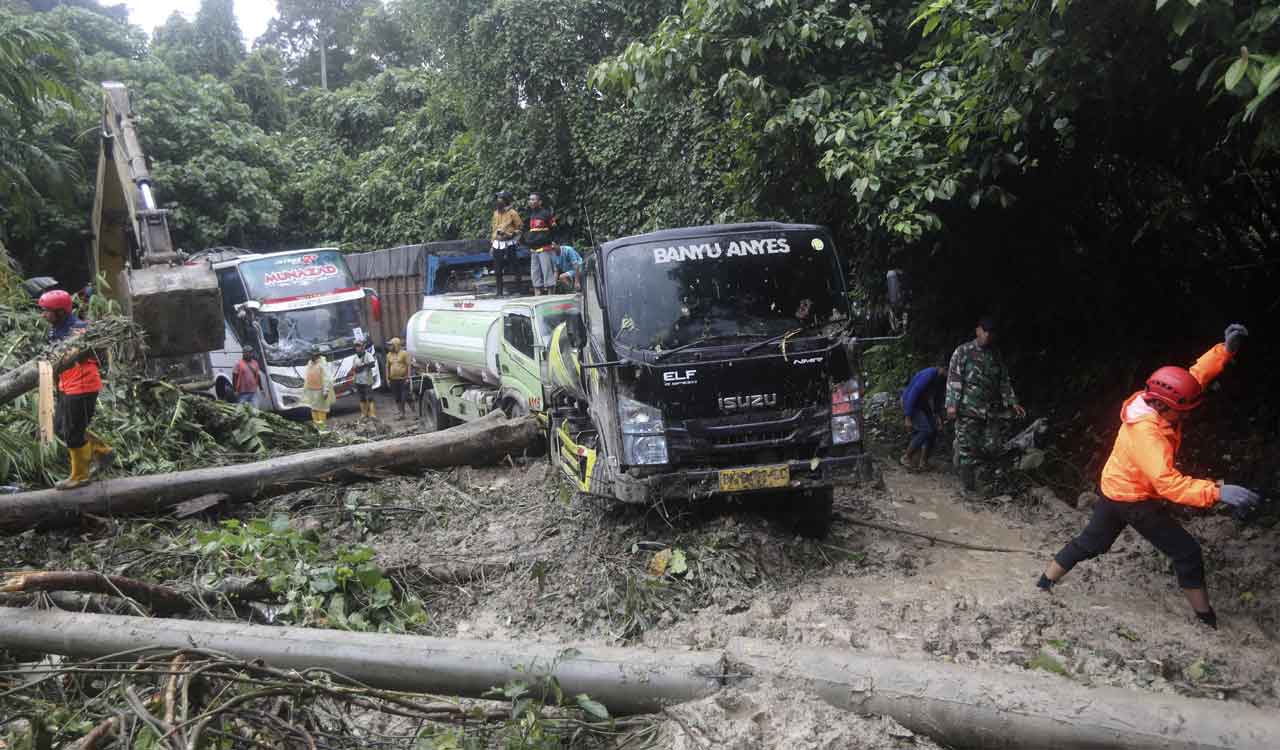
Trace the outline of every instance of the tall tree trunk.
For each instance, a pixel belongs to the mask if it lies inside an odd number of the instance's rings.
[[[323,22],[319,27],[318,39],[320,59],[320,69],[321,85],[322,89],[327,90],[327,55],[326,51],[327,45],[327,34]]]

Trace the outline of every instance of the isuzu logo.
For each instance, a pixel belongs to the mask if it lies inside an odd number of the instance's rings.
[[[775,392],[770,394],[760,394],[720,397],[719,402],[720,409],[725,412],[729,412],[776,406],[779,398]]]

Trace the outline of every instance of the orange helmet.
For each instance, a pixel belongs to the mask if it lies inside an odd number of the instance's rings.
[[[1200,405],[1203,392],[1203,388],[1199,381],[1186,369],[1174,366],[1166,366],[1158,369],[1147,379],[1145,397],[1156,399],[1177,411],[1189,411]]]

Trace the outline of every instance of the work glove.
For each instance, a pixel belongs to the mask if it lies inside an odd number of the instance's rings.
[[[1245,339],[1249,334],[1247,328],[1241,324],[1235,323],[1230,325],[1225,329],[1224,338],[1225,344],[1228,351],[1233,354],[1237,353],[1240,349]]]
[[[1229,484],[1224,484],[1220,491],[1220,501],[1238,511],[1248,511],[1262,499],[1260,495],[1242,486]]]

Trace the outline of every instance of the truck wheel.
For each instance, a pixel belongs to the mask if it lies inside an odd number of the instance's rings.
[[[820,539],[826,538],[831,528],[833,517],[834,489],[829,487],[802,491],[794,514],[794,524],[796,533],[807,538]]]
[[[452,418],[445,414],[434,391],[427,390],[420,396],[418,404],[419,416],[422,428],[426,432],[433,432],[446,429],[454,424]]]

